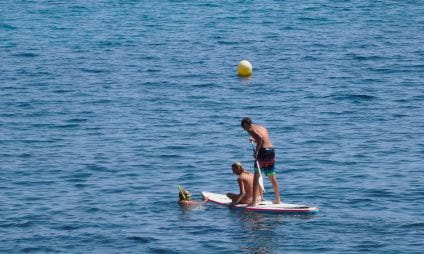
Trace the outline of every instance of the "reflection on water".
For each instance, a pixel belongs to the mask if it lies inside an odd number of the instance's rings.
[[[281,241],[284,241],[287,236],[281,233],[286,231],[280,230],[289,220],[298,219],[311,219],[317,216],[293,215],[271,214],[250,212],[248,211],[233,211],[232,214],[235,220],[239,220],[240,231],[245,233],[243,239],[240,243],[239,249],[243,252],[259,254],[280,253],[279,246],[281,246]]]

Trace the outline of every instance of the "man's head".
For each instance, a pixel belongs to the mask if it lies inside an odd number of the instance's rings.
[[[239,175],[244,171],[243,165],[239,162],[236,162],[232,164],[232,170],[234,174]]]
[[[248,117],[244,117],[241,121],[241,127],[245,130],[251,129],[250,128],[252,125],[252,120]]]

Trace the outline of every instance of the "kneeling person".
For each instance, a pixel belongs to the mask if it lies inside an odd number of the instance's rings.
[[[253,174],[247,171],[240,162],[237,162],[232,164],[232,170],[234,174],[238,176],[238,179],[237,179],[240,191],[240,193],[238,194],[231,193],[227,193],[227,197],[231,199],[232,201],[232,205],[241,204],[249,204],[252,202],[253,198],[253,182],[254,178]],[[258,187],[259,190],[257,192],[257,196],[262,197],[263,193]]]

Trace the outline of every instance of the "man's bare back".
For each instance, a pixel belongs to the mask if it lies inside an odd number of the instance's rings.
[[[247,131],[251,136],[254,140],[257,145],[256,150],[258,150],[261,148],[268,148],[273,147],[273,145],[270,139],[268,131],[266,128],[260,125],[256,124],[252,124],[248,130],[247,128]]]

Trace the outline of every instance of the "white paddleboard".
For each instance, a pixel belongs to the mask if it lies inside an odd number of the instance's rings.
[[[312,207],[304,205],[283,203],[279,204],[274,204],[270,201],[262,201],[254,207],[247,207],[247,204],[238,204],[234,206],[231,206],[231,199],[226,196],[221,194],[208,192],[204,191],[202,194],[203,198],[208,201],[221,205],[229,207],[233,207],[239,209],[244,209],[250,211],[260,212],[277,213],[302,214],[315,214],[319,212],[319,208],[315,207]]]

